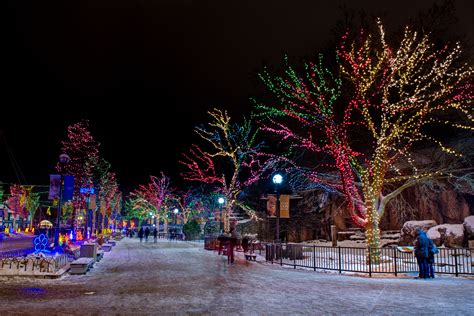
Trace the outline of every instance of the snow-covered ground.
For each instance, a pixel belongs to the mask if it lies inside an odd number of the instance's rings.
[[[372,278],[323,273],[283,267],[261,262],[244,261],[242,253],[238,253],[235,264],[228,266],[226,257],[218,256],[216,252],[203,250],[203,243],[171,242],[160,240],[159,244],[140,244],[137,240],[123,239],[86,275],[67,275],[59,279],[0,278],[0,315],[21,314],[49,315],[54,314],[100,315],[117,314],[140,315],[147,314],[248,315],[341,314],[360,315],[369,314],[400,315],[415,314],[472,315],[474,308],[474,280],[461,277],[442,276],[428,280],[416,280],[411,277]]]

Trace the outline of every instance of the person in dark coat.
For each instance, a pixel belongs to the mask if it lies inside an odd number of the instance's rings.
[[[417,238],[415,242],[415,254],[419,268],[419,274],[418,278],[422,278],[424,279],[429,277],[429,266],[428,261],[430,241],[426,234],[422,229],[417,229]]]
[[[144,232],[143,227],[141,227],[138,233],[138,236],[140,240],[141,243],[144,235]]]
[[[249,241],[247,237],[244,237],[242,240],[241,244],[243,249],[244,253],[247,253],[249,249]]]
[[[154,243],[157,243],[157,239],[158,233],[156,226],[153,231]]]
[[[148,238],[150,234],[150,229],[147,227],[146,226],[145,233],[145,240],[147,243],[148,239]]]

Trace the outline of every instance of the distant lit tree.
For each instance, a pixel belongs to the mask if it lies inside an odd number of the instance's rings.
[[[161,173],[161,177],[150,176],[150,182],[145,185],[141,185],[130,194],[129,203],[131,203],[133,209],[139,212],[146,212],[145,215],[149,214],[156,217],[158,223],[161,217],[165,222],[170,200],[173,199],[173,190],[170,185],[170,178]]]
[[[27,218],[26,202],[27,198],[26,194],[27,194],[26,190],[20,185],[14,184],[10,186],[10,193],[8,198],[6,204],[8,208],[13,214],[13,222],[12,226],[15,227],[15,221],[17,216],[23,218]]]
[[[263,144],[256,141],[257,131],[252,125],[251,120],[245,120],[243,124],[231,123],[231,118],[225,112],[215,109],[209,112],[212,119],[207,127],[198,127],[195,131],[203,141],[204,148],[195,144],[191,148],[188,153],[183,154],[183,159],[179,162],[186,168],[182,175],[184,179],[213,185],[226,199],[224,214],[224,232],[230,232],[230,217],[236,207],[244,209],[251,218],[257,219],[255,211],[243,203],[239,198],[241,192],[247,187],[258,181],[266,169],[266,163],[267,157],[261,153]]]

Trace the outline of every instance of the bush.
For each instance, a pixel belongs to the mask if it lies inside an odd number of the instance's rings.
[[[208,220],[210,221],[207,221],[204,227],[204,232],[206,236],[209,235],[218,235],[220,228],[220,222],[212,220]]]
[[[198,239],[201,233],[201,229],[200,224],[195,220],[193,220],[189,222],[185,224],[184,223],[183,229],[184,235],[185,233],[186,240],[193,240]]]

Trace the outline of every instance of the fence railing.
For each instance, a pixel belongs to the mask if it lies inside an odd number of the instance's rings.
[[[396,275],[400,273],[418,273],[418,267],[416,259],[413,253],[400,250],[399,248],[370,248],[338,247],[322,246],[299,244],[278,244],[272,243],[265,246],[266,261],[290,266],[310,268],[316,270],[332,270],[340,272],[348,272],[366,273],[370,276],[374,273],[385,273]],[[473,259],[474,249],[460,248],[455,249],[440,248],[439,253],[434,256],[434,267],[435,273],[460,275],[461,274],[474,274],[474,261]],[[372,257],[370,252],[377,252],[379,253],[379,260],[372,262]]]

